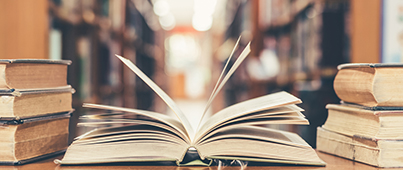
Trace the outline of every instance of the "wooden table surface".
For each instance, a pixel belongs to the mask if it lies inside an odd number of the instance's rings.
[[[57,170],[82,170],[99,169],[104,170],[109,169],[138,170],[216,170],[220,169],[227,170],[239,170],[243,168],[239,166],[216,167],[218,166],[206,167],[188,167],[166,166],[129,166],[125,165],[115,166],[62,166],[54,164],[53,161],[55,159],[61,159],[62,156],[56,156],[58,157],[48,159],[41,161],[25,165],[19,166],[0,166],[0,170]],[[326,167],[300,166],[248,166],[244,169],[250,170],[271,169],[292,170],[296,169],[309,170],[367,170],[386,169],[384,168],[378,168],[364,164],[352,161],[320,152],[318,152],[319,157],[327,163]],[[403,170],[403,168],[393,168],[393,170]]]

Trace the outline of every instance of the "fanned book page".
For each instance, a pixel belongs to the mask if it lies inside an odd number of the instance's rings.
[[[110,113],[83,116],[80,118],[92,121],[79,124],[83,126],[93,126],[106,125],[110,127],[103,127],[89,132],[79,137],[69,146],[63,159],[55,161],[63,165],[132,162],[157,162],[166,161],[175,162],[179,165],[211,165],[213,159],[237,160],[272,163],[280,163],[296,165],[307,165],[324,166],[325,164],[317,155],[315,151],[300,137],[296,134],[252,125],[279,124],[309,124],[302,113],[303,109],[299,108],[296,104],[302,103],[300,99],[286,92],[279,92],[248,100],[225,108],[208,118],[194,130],[185,115],[168,95],[129,60],[117,55],[118,58],[156,92],[174,112],[177,117],[170,117],[164,114],[143,110],[96,104],[84,104],[83,107],[114,111]],[[250,42],[241,53],[229,70],[227,74],[222,73],[204,109],[199,111],[204,114],[226,82],[250,53]],[[185,156],[194,154],[198,156]]]
[[[158,96],[160,96],[163,101],[169,106],[179,119],[182,123],[187,133],[186,135],[187,135],[191,140],[194,135],[194,132],[192,126],[191,126],[189,121],[172,99],[157,85],[149,78],[129,60],[122,57],[118,55],[115,55],[125,64],[137,75],[148,85],[155,91]]]

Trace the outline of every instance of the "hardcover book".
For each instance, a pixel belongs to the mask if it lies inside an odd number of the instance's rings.
[[[64,112],[72,110],[72,94],[76,91],[70,86],[63,86],[61,87],[52,88],[32,89],[16,89],[0,90],[0,119],[5,118],[9,119],[12,118],[24,118],[40,116],[62,112]]]
[[[328,117],[326,121],[322,127],[328,130],[334,131],[343,134],[351,136],[357,135],[362,136],[366,136],[371,137],[377,139],[403,139],[403,131],[401,130],[403,126],[401,123],[403,120],[403,110],[399,110],[399,108],[394,109],[390,107],[382,108],[384,109],[378,107],[379,110],[372,110],[375,108],[362,107],[364,106],[349,104],[329,104],[325,107],[328,109]]]
[[[403,167],[403,161],[400,156],[403,154],[403,140],[389,140],[375,139],[370,137],[366,137],[357,135],[351,136],[345,135],[318,127],[317,132],[317,150],[349,159],[365,163],[371,165],[384,168],[399,167]]]
[[[225,83],[250,52],[250,45],[249,43],[226,74],[222,73],[207,103],[201,120],[198,127],[194,130],[186,117],[171,98],[149,78],[134,65],[131,61],[120,56],[116,56],[159,95],[174,112],[177,117],[171,117],[163,114],[150,111],[95,104],[84,104],[83,107],[114,111],[98,115],[86,115],[81,118],[94,121],[85,124],[107,124],[111,126],[94,130],[78,137],[68,148],[62,160],[58,160],[55,162],[65,165],[128,162],[147,162],[170,161],[175,162],[179,165],[210,165],[214,159],[227,160],[237,160],[259,162],[324,166],[325,164],[311,147],[300,137],[296,134],[288,132],[260,127],[252,125],[277,124],[309,124],[297,104],[301,103],[301,100],[286,92],[279,92],[252,99],[227,107],[208,118],[203,118],[210,105]],[[185,155],[197,152],[198,158],[188,161],[184,161]],[[132,120],[128,115],[135,115]],[[122,119],[122,111],[126,118]]]
[[[403,86],[400,85],[403,83],[403,64],[388,64],[384,63],[372,64],[363,64],[351,63],[349,64],[343,64],[338,66],[339,70],[334,81],[334,90],[339,98],[344,101],[370,107],[380,106],[389,107],[401,107],[403,102]]]
[[[72,62],[68,60],[60,60],[38,59],[16,59],[10,60],[2,59],[0,62],[0,89],[22,89],[51,88],[63,86],[67,86],[67,68]]]
[[[14,119],[0,118],[0,164],[13,165],[25,164],[33,161],[58,154],[64,152],[68,145],[68,141],[69,131],[68,131],[70,115],[72,111],[68,112],[63,112],[50,115],[30,118],[18,119]]]

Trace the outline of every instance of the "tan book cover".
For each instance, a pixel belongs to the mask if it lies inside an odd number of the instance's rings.
[[[61,87],[52,88],[32,89],[18,89],[0,90],[0,119],[25,118],[30,117],[41,116],[60,112],[64,112],[72,110],[72,94],[76,91],[70,86],[63,86]]]
[[[367,136],[378,139],[403,139],[403,131],[401,130],[403,127],[402,120],[403,122],[403,110],[380,110],[380,108],[377,110],[373,110],[369,108],[356,105],[334,104],[329,104],[325,107],[328,109],[328,117],[326,121],[322,127],[340,133],[351,136],[357,135],[362,136]],[[391,107],[386,109],[392,109]]]
[[[69,127],[69,121],[71,112],[64,112],[41,117],[22,119],[18,119],[0,120],[0,160],[0,164],[9,164],[13,165],[24,164],[41,158],[50,156],[59,153],[64,152],[68,145]]]
[[[400,85],[403,81],[403,64],[394,64],[380,63],[376,64],[360,63],[351,63],[349,64],[343,64],[338,67],[339,70],[334,81],[334,89],[338,97],[345,102],[353,103],[370,107],[378,106],[401,107],[403,102],[403,86]]]
[[[72,62],[68,60],[60,60],[38,59],[15,59],[11,60],[1,59],[0,62],[0,89],[22,89],[45,88],[51,88],[63,86],[67,86],[67,68]]]
[[[318,126],[317,133],[317,150],[360,162],[375,166],[384,168],[399,167],[403,167],[403,161],[400,155],[403,155],[403,140],[388,140],[376,139],[368,137],[358,136],[351,136],[345,135],[319,127]]]

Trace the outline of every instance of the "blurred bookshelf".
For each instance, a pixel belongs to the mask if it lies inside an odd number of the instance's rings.
[[[274,9],[271,15],[266,14],[266,16],[270,16],[274,22],[265,27],[263,26],[262,33],[264,37],[274,37],[278,42],[273,49],[278,52],[279,62],[283,69],[280,70],[279,75],[275,81],[277,85],[276,90],[286,90],[291,92],[300,98],[303,102],[300,106],[305,109],[304,113],[310,122],[309,126],[297,126],[287,127],[300,134],[311,146],[315,147],[316,143],[316,127],[321,125],[325,122],[327,115],[325,105],[329,103],[337,103],[340,101],[335,94],[333,88],[333,80],[337,71],[337,65],[350,62],[350,35],[348,27],[350,8],[349,1],[340,0],[336,1],[314,1],[307,0],[303,1],[272,1],[270,9]]]
[[[310,126],[294,126],[286,125],[272,126],[276,128],[297,132],[310,144],[315,147],[316,141],[316,127],[323,124],[327,116],[325,105],[329,103],[336,103],[340,101],[335,94],[333,88],[333,80],[337,70],[337,65],[351,61],[351,48],[350,1],[344,0],[325,1],[307,0],[274,0],[268,1],[261,0],[257,1],[234,1],[228,2],[226,15],[231,15],[228,26],[223,35],[225,41],[232,41],[242,34],[244,39],[252,40],[252,51],[247,61],[234,75],[230,80],[224,94],[225,101],[224,105],[229,105],[250,98],[278,91],[287,91],[301,98],[303,102],[300,106],[305,109],[304,113],[310,122]],[[218,65],[223,66],[226,61],[220,61]],[[241,42],[241,46],[246,45]]]
[[[224,9],[215,11],[222,17],[216,20],[211,31],[199,32],[192,28],[191,32],[202,48],[200,55],[205,60],[213,60],[200,64],[207,67],[207,74],[200,77],[213,77],[208,89],[212,89],[226,60],[239,35],[242,35],[240,46],[233,56],[237,56],[250,40],[252,51],[248,58],[233,75],[213,104],[213,112],[231,104],[265,94],[283,90],[290,92],[302,99],[304,112],[311,123],[310,127],[280,126],[276,128],[297,132],[315,147],[316,127],[324,123],[326,116],[325,104],[340,102],[333,92],[333,80],[336,73],[338,64],[349,62],[379,62],[381,50],[382,0],[363,1],[333,0],[233,0],[225,1]],[[0,43],[0,58],[44,58],[73,60],[68,70],[68,81],[77,91],[73,97],[73,107],[77,110],[72,118],[72,128],[77,122],[79,114],[86,112],[81,107],[83,102],[98,103],[142,109],[149,109],[164,113],[167,109],[160,98],[155,96],[154,92],[119,62],[113,55],[119,54],[133,61],[165,91],[185,95],[183,90],[178,92],[173,91],[184,88],[185,76],[180,74],[176,77],[167,78],[166,46],[165,40],[175,33],[184,33],[178,28],[168,32],[161,29],[157,17],[153,11],[153,0],[39,0],[34,2],[8,1],[0,1]],[[76,135],[76,129],[71,129],[72,138]],[[177,78],[178,81],[167,81]]]
[[[49,58],[56,58],[72,60],[73,64],[69,68],[68,81],[77,91],[73,98],[73,107],[81,114],[86,114],[86,110],[81,107],[82,103],[86,102],[153,110],[160,107],[154,107],[162,102],[154,102],[155,95],[153,91],[133,74],[128,68],[123,67],[121,62],[114,56],[116,54],[121,55],[135,62],[142,71],[148,76],[155,80],[158,85],[165,81],[163,74],[164,61],[163,32],[159,27],[156,17],[152,10],[152,4],[148,1],[134,1],[129,0],[121,1],[108,0],[92,1],[82,1],[74,0],[70,1],[50,0],[49,4],[50,32],[55,34],[50,34],[50,38],[53,44],[60,44],[61,48],[50,44],[50,49],[55,49],[49,54],[54,54]],[[79,115],[75,114],[72,122],[74,128]],[[76,129],[72,129],[73,136],[77,135]],[[162,84],[163,89],[167,87]]]

